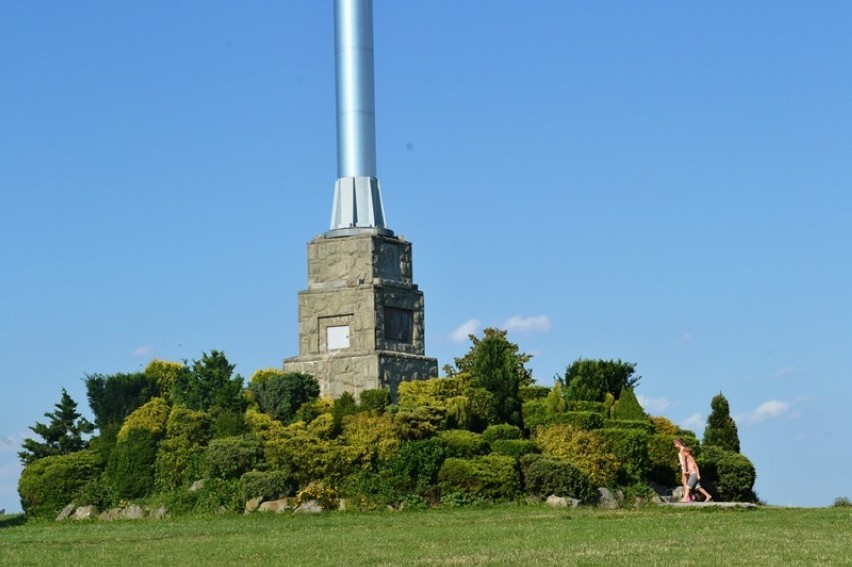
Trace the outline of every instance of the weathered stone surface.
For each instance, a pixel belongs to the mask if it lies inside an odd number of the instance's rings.
[[[604,487],[602,487],[597,489],[599,501],[599,505],[604,508],[611,509],[615,509],[619,508],[619,501],[616,496],[612,491]]]
[[[244,513],[248,514],[257,511],[259,507],[263,502],[263,499],[259,497],[253,498],[248,500],[245,505],[244,509]]]
[[[56,517],[56,521],[62,521],[67,519],[71,517],[77,507],[73,504],[69,504],[60,511]]]
[[[188,489],[189,492],[196,492],[204,488],[204,481],[202,480],[197,480],[192,483],[192,484]]]
[[[141,519],[145,517],[145,512],[141,506],[135,504],[131,504],[125,508],[124,512],[123,517],[127,519]]]
[[[324,511],[320,505],[317,501],[312,499],[313,500],[308,500],[299,505],[294,511],[294,513],[318,513]]]
[[[124,509],[119,507],[104,511],[98,517],[99,520],[106,521],[112,521],[124,518]]]
[[[546,505],[553,507],[560,508],[575,508],[579,506],[580,502],[579,499],[562,497],[554,495],[550,495],[545,501]]]
[[[261,503],[257,509],[258,512],[269,512],[280,513],[291,509],[291,505],[289,499],[278,499],[280,500],[266,501]]]
[[[411,244],[399,238],[368,233],[335,238],[318,237],[308,244],[308,289],[299,293],[299,355],[284,361],[284,371],[308,373],[317,378],[323,396],[338,397],[345,391],[357,397],[365,389],[388,388],[394,400],[399,381],[438,377],[437,359],[425,357],[424,303],[422,294],[412,280]]]
[[[86,520],[94,518],[98,515],[98,511],[96,507],[92,505],[89,505],[76,508],[71,516],[71,519],[76,520]]]
[[[167,510],[164,506],[161,505],[148,511],[148,517],[152,519],[163,519],[169,517]]]

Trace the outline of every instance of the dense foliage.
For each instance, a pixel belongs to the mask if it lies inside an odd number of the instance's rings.
[[[753,500],[754,468],[745,456],[718,445],[700,444],[692,432],[682,430],[664,418],[647,416],[632,391],[634,365],[621,362],[578,360],[552,388],[525,384],[524,356],[500,331],[490,330],[474,343],[451,377],[402,383],[394,406],[387,390],[364,390],[358,399],[348,392],[333,400],[320,398],[318,382],[311,376],[272,370],[257,371],[246,388],[223,353],[214,350],[189,366],[155,360],[143,373],[87,376],[87,388],[100,431],[87,447],[81,436],[89,428],[66,393],[50,417],[52,424],[35,426],[55,453],[31,452],[18,489],[28,515],[50,516],[70,502],[106,507],[129,501],[165,504],[173,514],[242,509],[249,500],[294,497],[296,502],[316,497],[331,506],[342,499],[352,508],[451,506],[529,496],[542,498],[554,494],[594,503],[598,487],[623,488],[629,494],[641,493],[652,483],[670,487],[679,484],[677,453],[671,441],[678,435],[696,448],[705,486],[722,500]],[[53,434],[61,428],[74,434],[72,445]]]
[[[22,450],[18,455],[22,463],[26,465],[44,457],[63,455],[80,451],[86,447],[87,442],[82,435],[94,432],[94,426],[77,411],[77,404],[63,387],[61,399],[55,406],[55,411],[43,414],[50,420],[47,424],[38,422],[29,428],[35,433],[42,438],[42,442],[31,438],[24,439]]]
[[[729,404],[726,398],[720,393],[711,400],[711,412],[707,420],[707,425],[704,432],[703,441],[705,445],[718,447],[730,451],[739,452],[740,448],[740,443],[736,423],[730,415],[730,411]]]

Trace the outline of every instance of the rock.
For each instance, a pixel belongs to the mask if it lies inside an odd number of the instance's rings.
[[[89,505],[76,508],[71,516],[71,519],[76,520],[86,520],[94,518],[98,515],[98,511],[96,507],[92,505]]]
[[[280,513],[291,509],[290,503],[288,499],[278,499],[280,500],[268,501],[264,502],[260,504],[257,510],[259,512],[271,512]]]
[[[597,489],[599,500],[599,505],[604,508],[609,509],[615,509],[619,508],[619,503],[616,497],[610,489],[602,487]]]
[[[347,503],[346,499],[342,498],[340,498],[338,504],[338,510],[341,511],[346,511],[347,507]]]
[[[675,502],[679,502],[683,500],[684,494],[684,490],[683,486],[679,486],[672,490],[672,497],[670,501]]]
[[[127,519],[141,519],[145,517],[145,511],[138,505],[133,504],[124,509],[123,517]]]
[[[568,499],[554,495],[551,495],[546,498],[545,504],[551,507],[562,508],[568,508]]]
[[[112,521],[117,520],[122,518],[125,511],[121,508],[116,507],[109,510],[105,511],[98,516],[99,519],[103,521]]]
[[[67,519],[71,517],[77,507],[73,504],[68,504],[57,516],[55,521],[62,521]]]
[[[196,492],[204,488],[204,481],[202,480],[196,480],[188,489],[189,492]]]
[[[247,501],[244,509],[244,513],[249,514],[254,512],[258,510],[259,506],[263,503],[263,499],[260,497],[256,497],[258,498],[253,498]]]
[[[148,517],[152,519],[163,519],[169,517],[165,506],[161,505],[149,511]]]
[[[316,500],[307,500],[297,507],[294,511],[294,513],[318,513],[323,511],[322,507],[319,504]]]

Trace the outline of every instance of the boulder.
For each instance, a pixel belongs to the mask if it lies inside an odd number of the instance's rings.
[[[60,511],[56,518],[55,517],[56,521],[62,521],[67,519],[71,517],[77,507],[73,504],[69,504],[64,508]]]
[[[260,496],[256,498],[253,498],[247,501],[244,509],[244,513],[248,514],[257,511],[259,507],[263,502],[263,500]]]
[[[312,499],[304,502],[295,509],[293,513],[318,513],[324,511],[318,502],[318,501]]]
[[[197,480],[192,483],[192,484],[188,489],[189,492],[196,492],[204,488],[204,481],[202,480]]]
[[[288,499],[281,499],[277,500],[262,502],[257,509],[258,512],[271,512],[280,513],[291,509],[290,503]]]
[[[152,509],[148,513],[148,517],[152,519],[163,519],[169,517],[165,506],[161,505],[157,507]]]
[[[94,518],[98,516],[98,511],[96,507],[92,505],[89,505],[76,508],[71,516],[71,519],[76,520],[86,520]]]
[[[602,487],[597,489],[598,495],[598,502],[601,507],[608,509],[615,509],[619,508],[619,502],[616,496],[612,491],[604,487]]]
[[[109,510],[105,511],[98,516],[99,519],[103,521],[112,521],[117,520],[122,518],[124,513],[124,509],[116,507]]]
[[[141,506],[134,504],[132,504],[124,509],[123,517],[127,519],[141,519],[145,517],[145,512]]]

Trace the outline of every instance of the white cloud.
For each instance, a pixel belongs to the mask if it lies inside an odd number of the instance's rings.
[[[777,378],[785,378],[790,377],[796,375],[800,373],[800,369],[793,367],[785,367],[780,370],[773,375]]]
[[[676,344],[687,343],[693,341],[693,337],[690,333],[686,332],[681,335],[675,342]]]
[[[700,413],[696,413],[681,421],[680,426],[686,429],[697,430],[705,425],[705,420],[704,416]]]
[[[792,406],[787,402],[776,400],[770,400],[761,404],[754,410],[748,414],[743,418],[746,423],[759,423],[768,420],[792,415]]]
[[[144,345],[146,346],[141,346],[135,349],[132,354],[133,357],[146,357],[151,356],[155,353],[155,348],[150,345]]]
[[[470,319],[464,323],[451,333],[450,337],[453,342],[462,343],[468,340],[469,335],[478,333],[482,328],[482,323],[476,319]]]
[[[645,411],[654,414],[660,414],[666,410],[676,405],[666,398],[653,398],[637,395],[637,400]]]
[[[516,315],[504,323],[503,328],[508,331],[524,333],[543,332],[548,332],[551,328],[551,324],[548,317],[544,315],[528,317],[524,317]]]

